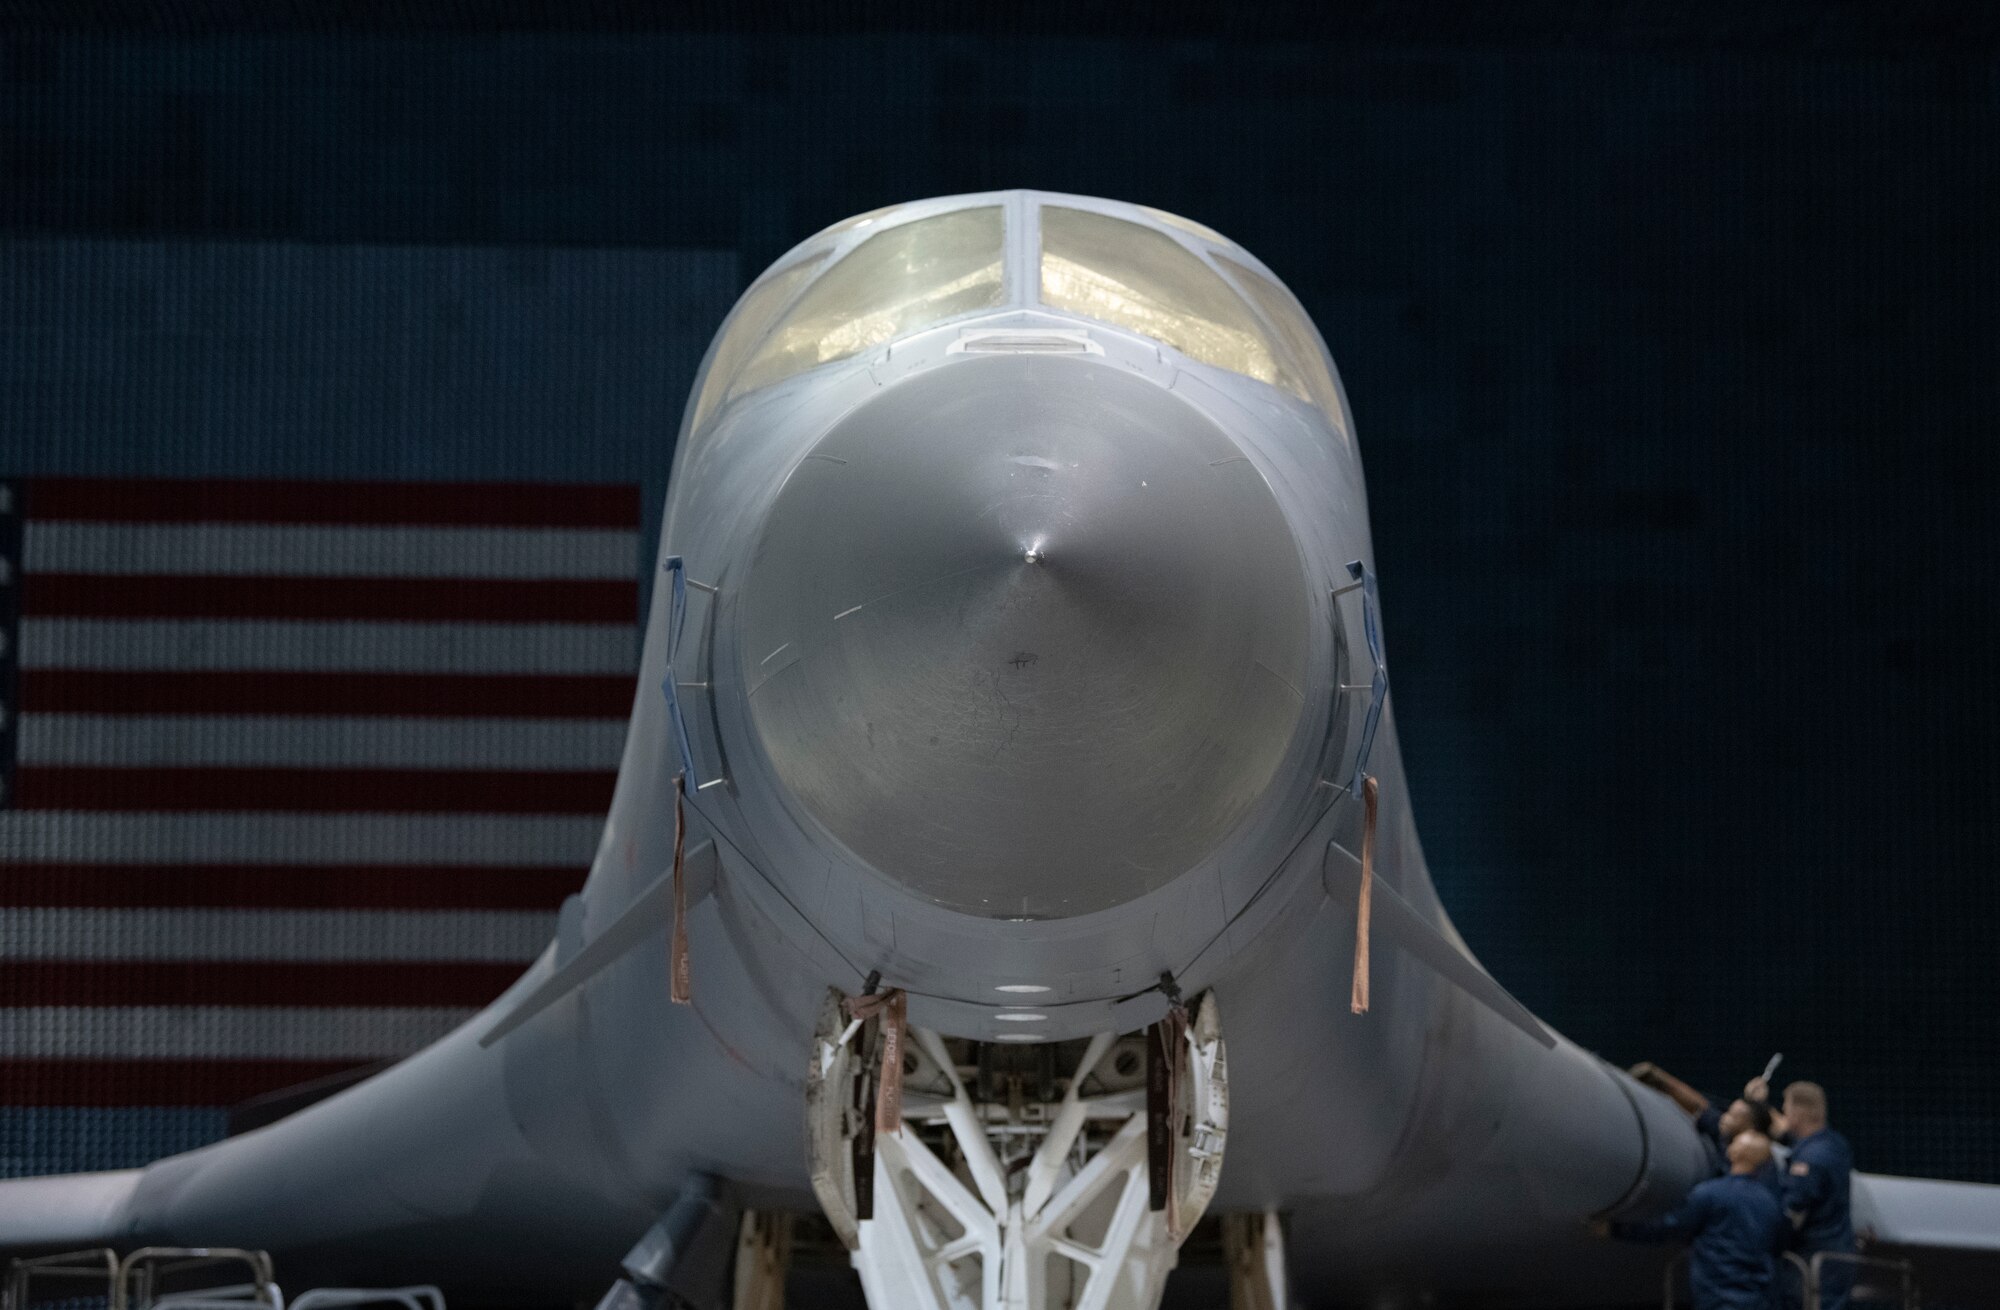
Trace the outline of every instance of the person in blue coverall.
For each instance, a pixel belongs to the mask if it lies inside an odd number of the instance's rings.
[[[1793,1141],[1792,1153],[1781,1176],[1784,1187],[1783,1209],[1796,1233],[1794,1245],[1808,1261],[1817,1253],[1853,1254],[1857,1249],[1850,1208],[1851,1148],[1843,1136],[1829,1127],[1825,1089],[1812,1082],[1793,1082],[1785,1090],[1781,1120]],[[1819,1310],[1846,1310],[1855,1280],[1855,1265],[1844,1260],[1830,1259],[1821,1262]],[[1755,1079],[1746,1089],[1746,1096],[1758,1099],[1769,1091]]]
[[[1777,1260],[1789,1228],[1770,1190],[1754,1178],[1758,1168],[1770,1160],[1770,1141],[1762,1135],[1748,1130],[1738,1134],[1728,1145],[1730,1173],[1698,1183],[1674,1211],[1657,1221],[1621,1222],[1600,1226],[1599,1230],[1622,1240],[1653,1242],[1684,1240],[1690,1244],[1689,1280],[1694,1310],[1770,1310],[1775,1305]]]

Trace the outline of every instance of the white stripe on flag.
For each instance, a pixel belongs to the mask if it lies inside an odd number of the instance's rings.
[[[29,907],[0,909],[0,956],[8,959],[116,961],[459,962],[528,964],[553,938],[557,915],[546,911],[307,910],[145,908],[129,909]]]
[[[149,620],[26,618],[19,623],[21,668],[169,671],[263,670],[299,672],[373,672],[469,674],[630,674],[636,666],[636,637],[631,624],[540,624],[239,620]]]
[[[107,864],[269,864],[290,865],[405,864],[585,867],[595,850],[605,821],[598,816],[437,814],[147,813],[0,811],[0,876],[8,862]]]
[[[164,1006],[156,1007],[38,1007],[0,1008],[0,1059],[214,1059],[359,1060],[406,1055],[442,1037],[477,1012],[460,1008],[251,1008]]]
[[[541,720],[367,717],[327,718],[84,715],[27,712],[20,716],[16,758],[21,765],[384,768],[500,770],[589,770],[614,768],[620,754],[626,727],[621,720]]]
[[[27,572],[134,575],[173,574],[241,576],[551,579],[632,579],[638,570],[638,533],[628,529],[395,527],[249,524],[168,524],[58,521],[38,522],[31,518],[24,529],[23,560]]]

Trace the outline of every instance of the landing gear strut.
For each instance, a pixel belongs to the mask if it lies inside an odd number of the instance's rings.
[[[836,993],[821,1013],[808,1083],[808,1132],[814,1188],[834,1228],[849,1248],[871,1306],[919,1310],[1154,1310],[1182,1240],[1204,1211],[1219,1180],[1228,1118],[1226,1061],[1213,994],[1201,998],[1191,1022],[1170,1020],[1140,1034],[1031,1046],[979,1045],[913,1027],[906,1057],[902,1131],[873,1133],[881,1020],[851,1024]]]

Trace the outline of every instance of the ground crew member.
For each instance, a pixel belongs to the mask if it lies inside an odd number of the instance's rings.
[[[1683,1240],[1690,1242],[1689,1279],[1694,1310],[1769,1310],[1775,1304],[1776,1262],[1788,1231],[1782,1213],[1768,1189],[1753,1178],[1757,1168],[1770,1160],[1770,1141],[1760,1134],[1745,1130],[1729,1143],[1730,1173],[1698,1183],[1674,1211],[1658,1221],[1599,1224],[1598,1230],[1620,1239],[1651,1242]]]
[[[1703,1093],[1650,1062],[1643,1062],[1628,1071],[1638,1081],[1664,1093],[1691,1116],[1708,1152],[1712,1169],[1718,1174],[1730,1172],[1726,1149],[1738,1134],[1747,1130],[1771,1139],[1774,1115],[1767,1104],[1740,1096],[1721,1109]],[[1781,1164],[1776,1147],[1754,1177],[1772,1192],[1774,1199],[1783,1200]]]
[[[1783,1119],[1794,1139],[1792,1153],[1783,1174],[1785,1211],[1796,1233],[1795,1246],[1809,1262],[1816,1253],[1852,1254],[1857,1250],[1850,1209],[1851,1148],[1845,1138],[1828,1126],[1828,1110],[1824,1088],[1809,1082],[1794,1082],[1784,1090]],[[1819,1310],[1846,1310],[1857,1268],[1849,1261],[1831,1259],[1821,1263]],[[1758,1091],[1755,1081],[1745,1093]]]

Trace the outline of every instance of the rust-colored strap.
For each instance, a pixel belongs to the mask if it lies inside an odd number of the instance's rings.
[[[675,828],[672,871],[672,885],[674,904],[674,919],[670,964],[670,999],[674,1004],[691,1005],[691,972],[686,921],[687,909],[684,862],[685,847],[684,796],[681,778],[677,778],[674,785],[675,805]]]
[[[902,989],[889,989],[882,992],[847,998],[844,1007],[851,1018],[865,1020],[879,1016],[882,1021],[882,1058],[876,1094],[875,1129],[877,1135],[899,1135],[902,1123],[903,1052],[907,1025],[907,995]]]
[[[1352,1013],[1361,1014],[1369,1010],[1371,901],[1378,804],[1378,786],[1374,776],[1367,776],[1363,785],[1364,819],[1351,1006]]]

